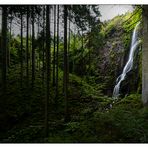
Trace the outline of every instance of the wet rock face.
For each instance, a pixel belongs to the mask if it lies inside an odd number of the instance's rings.
[[[120,31],[117,27],[116,30],[116,31],[111,32],[111,34],[107,37],[106,37],[104,41],[104,45],[102,49],[100,51],[101,59],[101,63],[100,61],[98,66],[100,72],[100,74],[101,72],[105,79],[105,76],[110,76],[111,74],[112,76],[111,72],[115,74],[112,74],[116,76],[113,77],[115,77],[114,79],[119,75],[121,70],[125,63],[125,59],[124,59],[126,51],[126,49],[124,47],[123,36],[122,38],[123,32],[122,28],[120,26]]]

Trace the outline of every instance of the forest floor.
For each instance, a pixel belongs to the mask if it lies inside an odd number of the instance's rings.
[[[97,84],[94,86],[89,84],[83,79],[77,76],[70,74],[68,104],[69,110],[70,120],[66,122],[64,120],[64,99],[62,91],[62,79],[59,85],[59,95],[58,99],[55,104],[52,100],[49,107],[49,136],[47,137],[44,136],[44,113],[45,87],[43,87],[41,74],[36,76],[35,86],[33,90],[31,87],[26,87],[25,80],[24,81],[23,88],[20,88],[19,71],[14,69],[9,72],[7,92],[6,91],[5,95],[0,94],[1,101],[0,104],[2,104],[0,108],[0,119],[0,142],[3,143],[129,143],[148,142],[148,109],[143,107],[140,94],[132,94],[122,99],[116,100],[106,96],[98,89]],[[51,97],[53,101],[55,95],[54,90],[51,90]],[[60,74],[62,78],[62,74],[60,73]]]

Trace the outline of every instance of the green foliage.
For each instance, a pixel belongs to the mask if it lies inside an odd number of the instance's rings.
[[[33,143],[40,142],[44,142],[44,139],[41,139],[40,137],[42,133],[42,137],[43,135],[43,128],[39,126],[28,126],[30,127],[26,127],[20,130],[16,130],[15,133],[14,133],[2,142],[9,143],[31,143],[29,142]]]
[[[131,34],[124,34],[126,35],[122,35],[124,36],[122,37],[125,49],[129,49],[131,40]]]
[[[98,96],[100,93],[100,91],[96,88],[91,85],[90,85],[87,83],[81,78],[75,75],[70,74],[70,84],[75,86],[78,90],[82,97],[87,97],[85,96],[89,97],[94,96]]]
[[[94,139],[95,139],[99,142],[147,142],[148,138],[148,134],[146,129],[148,128],[147,123],[147,109],[143,109],[141,105],[141,99],[140,95],[134,94],[125,98],[122,102],[118,102],[118,105],[114,104],[113,103],[113,108],[109,109],[104,112],[97,111],[93,113],[93,116],[89,117],[90,123],[88,120],[84,123],[87,124],[88,129],[89,127],[92,131],[92,133],[95,132],[95,134]],[[87,131],[86,129],[85,134]]]
[[[101,141],[106,142],[146,142],[148,139],[148,134],[146,131],[145,133],[145,128],[148,128],[148,127],[145,120],[148,120],[145,118],[144,120],[143,115],[144,114],[145,116],[147,111],[141,112],[142,109],[141,96],[137,94],[133,94],[129,96],[128,96],[120,101],[119,101],[114,104],[113,103],[113,108],[108,111],[109,112],[104,113],[98,112],[98,111],[94,113],[95,120],[97,120],[97,125],[96,125],[98,133],[100,133],[99,135],[101,139]]]
[[[147,129],[148,129],[147,122],[148,111],[147,108],[143,108],[142,105],[141,100],[141,96],[137,94],[133,94],[129,96],[128,96],[120,101],[121,100],[115,101],[113,104],[113,100],[109,102],[109,98],[103,98],[102,96],[102,101],[107,104],[108,101],[108,103],[112,103],[113,107],[106,106],[106,109],[103,111],[99,109],[95,111],[91,111],[91,106],[86,107],[82,110],[80,114],[80,118],[78,121],[74,120],[66,124],[66,127],[64,131],[64,135],[66,135],[68,142],[99,142],[104,143],[109,142],[113,143],[120,142],[147,142],[148,138],[148,134]],[[103,104],[100,105],[103,106]]]
[[[71,122],[67,123],[67,128],[64,130],[67,132],[74,132],[78,130],[80,125],[80,123],[78,122]]]
[[[132,12],[134,13],[127,13],[127,16],[126,14],[124,19],[125,21],[123,23],[123,27],[126,32],[128,32],[132,31],[135,26],[137,23],[137,22],[141,21],[142,15],[142,8],[136,7],[136,9]]]
[[[92,27],[93,27],[98,23],[100,22],[99,18],[100,14],[100,12],[97,5],[70,5],[69,4],[68,9],[70,12],[70,17],[71,21],[73,19],[76,25],[83,30],[86,30],[88,25]]]
[[[120,102],[117,103],[121,104],[124,104],[132,108],[132,107],[135,108],[141,108],[142,106],[141,98],[141,94],[132,94],[128,96],[126,96],[123,100],[122,98]],[[133,105],[135,106],[132,106]]]
[[[127,15],[131,15],[131,13],[127,13],[124,15],[119,15],[113,18],[113,19],[106,22],[102,25],[101,32],[105,37],[109,37],[113,35],[111,34],[115,34],[114,33],[122,31],[124,22],[127,16]]]

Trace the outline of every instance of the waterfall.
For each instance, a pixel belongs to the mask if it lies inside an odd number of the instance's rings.
[[[119,93],[121,83],[125,78],[127,73],[131,70],[133,66],[134,54],[138,46],[141,42],[142,41],[138,40],[138,30],[137,30],[140,23],[141,22],[138,22],[135,27],[132,35],[132,40],[130,50],[129,56],[126,64],[121,75],[116,79],[116,84],[113,91],[113,98],[117,99],[120,94]]]

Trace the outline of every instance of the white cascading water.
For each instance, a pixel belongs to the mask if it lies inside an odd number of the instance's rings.
[[[133,32],[131,45],[130,52],[127,63],[126,64],[121,75],[116,79],[116,84],[113,91],[113,98],[117,99],[120,94],[119,93],[121,83],[125,78],[127,73],[132,69],[133,65],[134,54],[138,46],[141,42],[142,41],[138,40],[138,36],[137,33],[138,35],[138,30],[137,30],[140,23],[141,22],[138,22],[135,27]]]

